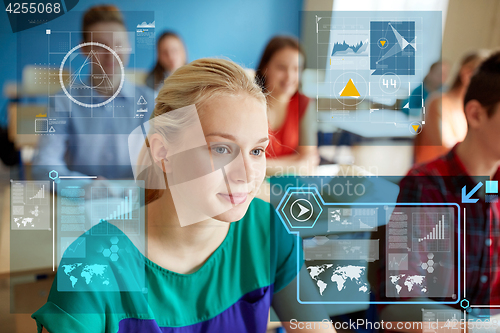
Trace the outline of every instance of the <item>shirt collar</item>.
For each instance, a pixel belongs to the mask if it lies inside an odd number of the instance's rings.
[[[457,147],[461,143],[457,143],[449,152],[445,157],[445,159],[448,163],[447,164],[449,168],[448,173],[449,175],[458,176],[468,176],[470,177],[466,168],[463,163],[458,156],[456,152]]]
[[[457,143],[450,151],[445,158],[447,160],[449,168],[449,175],[460,176],[468,176],[473,183],[474,181],[469,174],[465,166],[456,153],[456,149],[460,143]],[[492,179],[496,180],[500,180],[500,168],[499,168]]]

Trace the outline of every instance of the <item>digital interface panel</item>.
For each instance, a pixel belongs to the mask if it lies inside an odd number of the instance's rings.
[[[11,181],[11,230],[50,230],[50,185],[49,181]]]
[[[319,122],[328,122],[337,124],[341,129],[352,130],[352,122],[362,129],[353,133],[372,136],[371,132],[378,128],[381,133],[374,136],[412,137],[420,133],[425,125],[425,108],[423,99],[420,108],[410,107],[407,100],[414,90],[421,89],[424,77],[430,65],[440,59],[440,52],[435,52],[437,46],[441,44],[441,12],[346,12],[315,12],[316,34],[317,78],[315,95]]]
[[[456,207],[425,207],[424,205],[416,207],[399,205],[389,217],[386,231],[387,235],[386,296],[391,297],[440,297],[457,298],[454,275],[457,269],[455,265],[455,216]]]
[[[144,87],[147,65],[154,63],[157,36],[154,11],[124,11],[125,31],[107,30],[90,32],[67,28],[70,21],[82,20],[83,12],[70,11],[77,3],[55,1],[35,8],[54,11],[48,20],[18,22],[11,8],[8,16],[17,39],[17,92],[8,97],[12,103],[18,103],[15,121],[17,134],[34,134],[39,139],[61,136],[60,144],[84,135],[98,141],[97,134],[129,134],[130,165],[144,172],[160,170],[160,181],[146,187],[134,168],[135,180],[109,180],[96,176],[51,176],[52,172],[42,172],[42,177],[25,177],[23,166],[10,182],[10,220],[6,220],[10,239],[10,267],[12,272],[28,272],[38,280],[57,270],[55,288],[72,296],[94,291],[118,297],[143,297],[150,292],[146,276],[147,226],[144,188],[171,191],[181,226],[185,227],[219,215],[236,206],[227,176],[229,168],[244,170],[239,146],[231,142],[218,142],[233,152],[229,156],[215,156],[222,147],[205,142],[202,129],[189,135],[192,147],[176,145],[177,151],[167,156],[183,172],[164,176],[164,170],[155,169],[151,154],[146,154],[143,166],[132,153],[143,148],[143,142],[151,138],[154,120],[148,120],[154,107],[154,92]],[[276,177],[271,180],[271,199],[279,225],[295,240],[299,251],[296,259],[304,274],[296,274],[296,303],[349,308],[351,304],[417,304],[422,313],[422,322],[436,325],[423,326],[423,333],[434,333],[462,329],[461,321],[467,316],[478,325],[468,326],[471,332],[495,332],[498,328],[481,324],[500,317],[485,304],[470,304],[465,291],[488,282],[487,271],[471,280],[467,274],[465,253],[465,207],[474,209],[472,196],[483,196],[487,203],[497,203],[498,182],[488,179],[478,183],[467,195],[463,187],[461,205],[449,202],[429,203],[399,201],[398,177],[332,177]],[[409,138],[408,143],[425,128],[426,109],[423,98],[419,106],[410,106],[409,96],[420,89],[423,97],[423,80],[431,64],[441,60],[442,13],[413,11],[335,12],[309,12],[314,16],[316,63],[314,84],[299,85],[315,100],[317,121],[337,129],[368,137]],[[204,200],[209,187],[202,188],[207,179],[220,181],[224,189],[225,206],[198,214]],[[490,230],[466,230],[491,246]],[[463,310],[423,309],[420,304],[450,305]],[[132,302],[145,316],[150,313],[149,304]],[[84,313],[95,312],[102,316],[102,308],[76,310]],[[31,42],[35,40],[44,42],[34,50]],[[189,199],[185,205],[178,205],[180,197]],[[15,285],[11,286],[11,300],[16,296]],[[113,150],[116,142],[106,141]],[[69,143],[69,154],[75,148]],[[115,314],[126,311],[112,309]]]
[[[18,34],[18,90],[25,94],[34,94],[46,97],[46,109],[19,108],[17,119],[17,133],[44,135],[69,134],[76,128],[79,134],[104,134],[110,132],[110,126],[115,134],[128,134],[146,118],[150,115],[154,107],[154,96],[152,91],[144,87],[138,87],[134,84],[143,80],[144,74],[136,69],[138,63],[153,62],[156,42],[154,12],[122,12],[129,23],[125,32],[121,29],[86,32],[80,30],[68,31],[66,25],[57,21],[48,23],[45,30],[39,29],[24,31]],[[46,40],[35,54],[29,48],[31,40]],[[84,13],[71,11],[65,15],[65,19],[78,18]]]
[[[351,304],[368,303],[372,304],[411,303],[425,304],[435,302],[442,304],[457,304],[460,299],[460,251],[459,247],[460,227],[460,214],[458,205],[453,203],[414,203],[397,201],[399,189],[392,177],[272,177],[271,182],[271,201],[285,229],[296,237],[303,251],[304,268],[307,272],[297,276],[297,301],[302,304]],[[316,289],[313,293],[308,286],[312,283]]]
[[[56,186],[57,192],[58,260],[60,267],[57,272],[58,276],[58,291],[141,291],[145,288],[144,263],[143,256],[145,252],[144,188],[140,186],[140,182],[125,180],[119,180],[100,182],[96,180],[62,179]],[[129,268],[129,275],[121,275]]]

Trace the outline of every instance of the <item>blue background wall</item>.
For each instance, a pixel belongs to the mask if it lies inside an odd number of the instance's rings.
[[[178,31],[184,39],[189,53],[189,60],[205,57],[216,56],[224,56],[250,68],[255,68],[267,41],[275,34],[282,34],[299,35],[299,13],[302,9],[302,0],[147,0],[114,0],[104,1],[90,0],[81,0],[72,11],[84,11],[95,5],[105,3],[114,4],[124,11],[154,11],[157,35],[166,29]],[[6,80],[16,80],[16,35],[12,33],[6,13],[3,9],[0,14],[0,83],[2,87]],[[34,55],[23,55],[21,64],[30,63],[30,59],[36,59],[37,43],[44,43],[46,40],[34,40],[30,46]],[[81,21],[66,20],[67,30],[72,31],[79,30],[81,26]],[[137,59],[136,64],[137,68],[149,69],[153,64],[150,60],[144,61]],[[135,31],[135,25],[130,25],[129,30]],[[53,22],[65,19],[64,15]],[[0,100],[1,104],[5,102],[3,95]],[[45,29],[44,24],[38,29]]]

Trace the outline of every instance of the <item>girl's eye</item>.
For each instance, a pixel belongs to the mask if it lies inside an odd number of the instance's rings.
[[[255,156],[260,156],[264,151],[265,150],[258,148],[260,149],[255,149],[251,151],[251,154]]]
[[[212,151],[215,153],[220,154],[227,154],[229,153],[229,149],[226,147],[222,146],[218,146],[216,147],[212,147]]]

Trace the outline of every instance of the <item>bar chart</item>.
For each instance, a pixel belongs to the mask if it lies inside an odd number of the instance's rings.
[[[139,187],[92,187],[91,217],[94,228],[92,230],[93,234],[108,234],[111,232],[106,226],[106,224],[100,224],[101,219],[111,223],[127,234],[139,234],[140,221],[139,210]]]
[[[48,202],[48,186],[46,190],[44,183],[40,182],[41,183],[32,183],[27,185],[28,197],[28,198],[31,202],[32,199],[33,204],[44,204],[48,203]],[[42,200],[46,198],[47,198],[47,200]],[[41,200],[36,200],[36,199],[40,199]]]
[[[449,213],[429,213],[424,212],[420,213],[412,213],[412,235],[413,233],[412,242],[412,248],[414,252],[447,252],[451,250],[450,243],[450,217]]]
[[[132,189],[128,189],[128,196],[126,195],[127,191],[124,190],[124,195],[124,199],[120,201],[120,202],[110,214],[105,218],[106,220],[127,219],[132,219],[132,214],[133,208],[132,203],[133,191]]]
[[[439,220],[437,225],[432,228],[432,231],[423,238],[419,238],[418,241],[419,242],[430,239],[445,239],[444,234],[444,225],[443,221],[444,219],[444,215],[442,215],[442,220]]]

